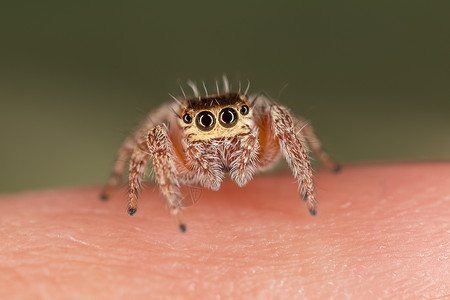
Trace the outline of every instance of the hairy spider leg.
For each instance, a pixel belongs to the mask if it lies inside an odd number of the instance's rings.
[[[140,148],[136,148],[131,155],[129,171],[129,175],[128,206],[128,211],[129,215],[134,215],[137,210],[137,202],[138,194],[141,188],[141,184],[140,179],[146,168],[148,163],[149,154],[141,149]]]
[[[107,200],[111,195],[116,187],[121,183],[121,179],[126,165],[135,145],[131,138],[127,138],[122,144],[118,151],[116,160],[108,183],[104,188],[100,196],[101,200]]]
[[[296,127],[296,130],[305,137],[310,147],[316,155],[321,161],[325,166],[325,167],[334,172],[338,173],[341,169],[340,165],[330,158],[324,149],[321,142],[317,136],[314,132],[313,127],[304,119],[300,117],[296,116],[293,118],[298,120]]]
[[[174,158],[175,152],[167,131],[167,127],[162,125],[157,125],[149,131],[147,138],[147,142],[148,148],[153,160],[153,168],[156,179],[161,192],[166,200],[170,212],[175,218],[179,227],[182,232],[186,232],[186,225],[181,210],[181,201],[182,197],[180,191],[180,186],[178,181]]]
[[[316,215],[316,203],[314,195],[314,191],[312,171],[311,165],[306,146],[304,144],[299,138],[294,130],[292,118],[289,112],[284,108],[275,104],[271,104],[270,111],[273,129],[275,135],[278,139],[281,150],[292,171],[294,176],[299,182],[299,186],[302,190],[305,196],[307,207],[311,215]]]

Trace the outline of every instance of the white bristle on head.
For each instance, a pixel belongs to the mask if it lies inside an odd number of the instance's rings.
[[[193,91],[195,97],[200,97],[200,93],[199,92],[196,84],[190,80],[188,81],[187,82],[187,83]]]
[[[226,75],[225,73],[222,77],[224,89],[225,93],[229,93],[230,90],[229,85],[229,83]]]

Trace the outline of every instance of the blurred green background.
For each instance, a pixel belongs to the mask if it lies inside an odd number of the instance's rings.
[[[3,1],[0,5],[0,193],[40,188],[102,183],[107,180],[118,147],[125,136],[150,110],[171,99],[166,92],[179,94],[178,81],[205,81],[208,87],[214,88],[214,81],[226,73],[235,87],[238,80],[251,80],[251,92],[264,91],[276,98],[284,85],[288,84],[279,101],[310,120],[332,156],[342,162],[364,161],[450,159],[450,1],[440,1],[145,1]]]

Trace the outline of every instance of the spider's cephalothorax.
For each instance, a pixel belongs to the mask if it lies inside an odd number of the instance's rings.
[[[229,138],[251,134],[253,125],[252,118],[247,98],[239,93],[228,93],[224,94],[196,99],[187,100],[181,109],[181,117],[179,123],[185,134],[188,143],[199,141],[206,141],[219,138]]]
[[[151,159],[157,183],[166,200],[171,213],[175,216],[180,229],[184,232],[186,228],[181,211],[181,200],[180,185],[196,184],[206,188],[218,190],[226,174],[240,186],[244,186],[253,176],[256,171],[264,170],[271,166],[283,155],[287,161],[301,189],[301,196],[306,202],[308,210],[313,215],[317,214],[311,166],[307,148],[307,143],[326,166],[334,171],[339,170],[339,166],[327,156],[311,127],[303,118],[294,116],[285,108],[270,100],[264,95],[247,95],[248,87],[245,92],[230,93],[227,79],[223,77],[224,92],[220,93],[218,86],[216,95],[208,95],[205,87],[206,96],[201,97],[195,84],[188,82],[194,93],[194,97],[186,97],[185,92],[181,98],[173,97],[175,101],[149,114],[148,118],[126,139],[120,148],[112,176],[102,195],[102,199],[107,199],[114,187],[118,185],[125,166],[125,162],[130,158],[129,176],[129,198],[128,211],[131,216],[136,212],[138,191],[140,186],[140,179]]]

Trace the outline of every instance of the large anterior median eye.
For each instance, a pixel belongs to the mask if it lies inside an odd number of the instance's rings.
[[[207,111],[203,111],[199,113],[196,118],[196,124],[199,129],[205,131],[209,131],[213,129],[215,124],[215,118],[213,114],[211,112]]]
[[[233,127],[236,123],[238,119],[238,115],[236,111],[232,108],[225,108],[221,110],[219,114],[219,121],[222,126],[228,128]]]

